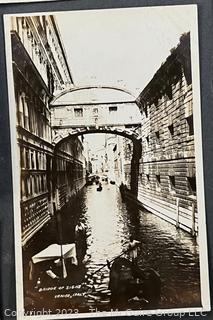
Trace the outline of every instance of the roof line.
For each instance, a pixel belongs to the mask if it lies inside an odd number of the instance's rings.
[[[95,102],[97,101],[89,102],[72,103],[66,102],[58,104],[50,105],[50,107],[55,108],[65,106],[74,106],[72,107],[79,106],[85,106],[89,105],[87,106],[94,105],[103,105],[124,104],[136,103],[135,100],[131,100],[127,101],[120,101],[104,102]]]
[[[55,18],[55,15],[50,15],[50,18],[55,28],[57,37],[62,50],[62,52],[67,69],[70,77],[71,82],[74,83],[73,77],[70,66],[69,65],[67,56],[66,51],[64,45],[62,41],[62,37],[61,36],[59,27]]]
[[[137,97],[132,94],[131,92],[126,89],[114,86],[104,86],[106,85],[92,86],[88,85],[86,86],[72,87],[63,91],[55,97],[53,99],[51,102],[51,105],[53,105],[57,99],[58,99],[62,96],[68,93],[69,93],[82,90],[91,89],[110,89],[123,92],[131,96],[136,100]]]

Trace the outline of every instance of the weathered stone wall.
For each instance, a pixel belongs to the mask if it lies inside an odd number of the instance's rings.
[[[142,205],[151,211],[193,233],[197,230],[196,184],[195,169],[194,137],[193,120],[191,72],[190,55],[190,35],[186,34],[181,37],[180,42],[176,49],[172,50],[171,54],[166,61],[156,73],[151,81],[143,91],[138,98],[138,103],[140,107],[142,116],[142,156],[140,164],[139,187],[138,198]]]

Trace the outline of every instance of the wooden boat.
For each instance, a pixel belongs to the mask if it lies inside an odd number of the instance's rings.
[[[86,184],[87,186],[92,185],[93,185],[93,182],[95,181],[91,180],[87,180]]]
[[[86,179],[86,183],[87,185],[91,185],[95,182],[96,176],[91,174],[92,175],[88,175]]]
[[[117,307],[122,306],[127,307],[128,302],[135,299],[139,303],[144,304],[157,308],[160,299],[161,289],[161,282],[159,274],[152,268],[142,269],[135,264],[123,257],[120,257],[115,259],[110,268],[110,275],[109,288],[111,292],[111,303],[113,307]]]
[[[104,182],[108,182],[108,177],[104,175],[104,176],[101,177],[101,180]]]

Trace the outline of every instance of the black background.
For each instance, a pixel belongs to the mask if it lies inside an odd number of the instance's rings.
[[[211,271],[213,270],[213,109],[213,4],[213,0],[197,0],[192,1],[180,0],[96,0],[67,0],[65,1],[58,1],[16,4],[0,4],[0,295],[1,319],[10,319],[4,316],[4,310],[7,308],[12,310],[16,310],[15,297],[15,269],[14,246],[14,233],[13,213],[11,157],[8,98],[5,58],[3,18],[3,14],[35,12],[66,11],[73,10],[115,8],[152,6],[190,4],[198,4],[199,42],[199,49],[201,82],[201,103],[204,171],[206,209],[207,228],[210,280],[210,286],[213,284]],[[192,313],[181,317],[183,319],[213,319],[213,311],[202,315]],[[178,316],[143,316],[142,319],[181,319]]]

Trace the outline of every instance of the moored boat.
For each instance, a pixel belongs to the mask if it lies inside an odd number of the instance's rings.
[[[152,268],[142,269],[127,259],[122,257],[118,257],[120,258],[115,259],[110,269],[110,275],[109,288],[111,292],[111,302],[112,306],[116,307],[127,306],[128,302],[135,299],[138,303],[144,304],[145,303],[148,308],[152,306],[153,307],[157,308],[161,293],[161,282],[159,274]]]

